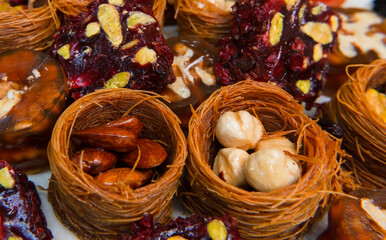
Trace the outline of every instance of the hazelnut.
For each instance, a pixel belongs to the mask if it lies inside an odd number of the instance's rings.
[[[264,128],[262,124],[258,118],[250,114],[249,112],[242,110],[243,111],[233,112],[229,111],[221,115],[216,124],[215,129],[215,134],[218,140],[223,146],[228,147],[232,147],[241,149],[246,150],[250,149],[255,148],[258,142],[261,138],[263,134]]]
[[[214,161],[213,168],[214,173],[226,182],[234,186],[239,187],[245,187],[247,184],[243,171],[246,159],[250,156],[245,150],[234,148],[222,148],[217,154]]]
[[[257,151],[262,149],[269,148],[275,148],[280,149],[284,151],[287,151],[292,154],[296,154],[296,151],[295,144],[286,138],[284,137],[275,137],[277,138],[272,138],[264,140],[261,140],[258,144],[255,150]]]
[[[258,151],[250,155],[246,161],[244,168],[245,177],[248,183],[254,188],[258,191],[268,192],[274,190],[281,188],[286,187],[298,181],[300,177],[300,169],[296,162],[290,157],[286,155],[283,150],[275,148],[266,148]]]

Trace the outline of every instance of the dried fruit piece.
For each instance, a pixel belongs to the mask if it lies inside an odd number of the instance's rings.
[[[337,35],[330,26],[331,20],[336,14],[329,10],[324,11],[324,4],[309,0],[292,1],[288,0],[252,0],[248,1],[238,0],[233,8],[233,20],[230,35],[221,40],[221,48],[218,60],[214,66],[214,70],[217,82],[223,86],[247,79],[265,82],[271,82],[284,89],[297,99],[306,103],[306,108],[310,109],[315,101],[321,94],[325,81],[325,75],[328,68],[327,58],[336,40]],[[295,85],[298,79],[307,79],[310,83],[309,91],[302,91]],[[323,45],[322,52],[314,51],[314,46],[319,43]],[[311,14],[313,10],[317,15]]]
[[[92,175],[96,175],[111,168],[115,163],[118,157],[114,154],[100,149],[89,148],[85,148],[76,152],[75,152],[71,158],[71,160],[77,164],[82,166],[83,171],[87,173]]]
[[[98,175],[95,179],[98,182],[105,185],[110,186],[123,184],[124,185],[128,185],[133,189],[139,188],[149,181],[152,177],[155,171],[151,169],[141,170],[136,169],[134,170],[130,168],[115,168],[102,173]]]
[[[138,168],[153,168],[163,163],[167,157],[167,153],[163,146],[158,143],[149,139],[141,138],[138,141],[138,148],[130,152],[121,155],[120,160],[126,164],[130,167],[133,167],[138,160],[137,167]],[[139,155],[140,150],[140,158],[138,159]]]
[[[117,47],[122,43],[123,39],[122,30],[119,13],[114,5],[108,4],[101,4],[98,9],[98,19],[101,25],[101,26],[106,33],[113,46]]]
[[[72,136],[81,140],[85,143],[89,145],[94,147],[98,147],[110,150],[121,152],[127,152],[135,149],[137,144],[137,137],[134,132],[125,129],[112,127],[95,127],[93,128],[89,128],[77,131],[72,134]]]
[[[128,115],[126,116],[125,116],[110,122],[105,125],[105,127],[111,127],[122,128],[131,131],[137,136],[138,136],[142,129],[144,125],[144,123],[136,116],[132,115]]]
[[[33,240],[37,239],[42,240],[48,240],[53,239],[51,232],[47,227],[46,219],[40,208],[41,202],[35,186],[33,182],[29,181],[27,176],[19,168],[13,168],[4,161],[0,161],[0,177],[2,182],[0,185],[0,239],[8,240],[13,239],[17,240],[24,239]]]
[[[301,27],[301,30],[315,41],[324,45],[324,44],[328,44],[332,42],[333,41],[333,37],[330,25],[326,23],[314,22],[307,22],[306,24]]]
[[[166,85],[176,80],[171,67],[173,59],[170,49],[166,46],[160,25],[152,15],[150,0],[140,0],[124,1],[122,5],[119,0],[100,0],[91,2],[88,6],[88,12],[82,13],[77,16],[68,18],[68,25],[62,26],[54,36],[55,41],[50,52],[60,60],[68,76],[68,85],[72,96],[75,100],[86,94],[105,87],[107,82],[120,72],[130,73],[130,77],[127,82],[120,80],[118,85],[108,83],[107,87],[115,86],[160,92]],[[93,23],[100,23],[101,31],[95,35],[96,29],[87,31],[87,26]],[[127,27],[128,20],[136,22],[134,28]]]

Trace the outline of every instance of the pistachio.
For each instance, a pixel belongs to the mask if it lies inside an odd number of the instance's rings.
[[[144,65],[148,63],[155,63],[157,60],[157,56],[156,52],[152,49],[150,49],[147,47],[142,47],[135,55],[135,59],[140,65]]]
[[[70,58],[70,44],[67,44],[63,45],[63,46],[59,48],[58,53],[61,56],[65,59],[66,59],[66,60]]]
[[[331,29],[334,33],[335,32],[338,30],[339,26],[339,18],[337,16],[333,15],[332,17],[331,15],[330,21]]]
[[[208,233],[212,240],[226,240],[227,238],[227,231],[225,225],[221,220],[215,219],[216,220],[212,220],[207,226],[207,229]]]
[[[167,238],[167,240],[187,240],[187,239],[181,236],[174,236]]]
[[[128,14],[130,15],[129,18],[127,20],[127,25],[129,29],[131,29],[135,28],[138,24],[147,25],[151,24],[156,22],[156,20],[151,16],[142,12],[138,11],[133,11]]]
[[[333,38],[332,32],[330,27],[327,23],[315,22],[307,22],[307,23],[302,26],[301,25],[301,30],[308,36],[310,37],[315,41],[324,45],[324,44],[328,44],[332,42]]]
[[[8,189],[13,188],[14,184],[15,186],[15,181],[10,172],[8,165],[0,170],[0,185]]]
[[[132,75],[128,72],[122,72],[115,74],[113,77],[108,80],[104,86],[104,88],[121,88],[125,87],[127,83],[128,83],[131,76]]]
[[[309,92],[310,88],[310,80],[299,80],[296,82],[296,86],[305,94],[307,94]]]
[[[301,23],[303,22],[304,14],[306,9],[306,5],[302,5],[302,6],[299,11],[298,14],[299,22]]]
[[[101,4],[98,9],[98,19],[102,27],[102,28],[106,33],[110,41],[114,47],[117,47],[122,43],[123,39],[119,15],[119,13],[114,5],[110,4]]]
[[[323,48],[322,44],[318,43],[319,44],[314,45],[313,52],[313,58],[315,62],[317,62],[322,58],[323,54]]]
[[[272,45],[273,46],[280,42],[280,41],[282,35],[283,27],[283,21],[284,15],[279,12],[275,14],[271,22],[271,25],[269,35],[269,40]]]
[[[86,27],[86,29],[85,33],[87,37],[90,37],[95,35],[99,33],[100,31],[100,24],[97,22],[91,22],[93,23],[89,23]]]
[[[285,2],[287,5],[287,9],[289,9],[296,5],[299,1],[300,0],[285,0]]]
[[[137,39],[134,40],[129,42],[123,45],[120,49],[123,50],[129,49],[134,46],[138,44],[139,40]]]
[[[318,5],[312,8],[311,13],[314,15],[319,15],[327,10],[327,6],[324,4],[319,2]]]
[[[116,6],[122,6],[124,2],[123,0],[110,0],[108,1],[111,5],[112,4]]]

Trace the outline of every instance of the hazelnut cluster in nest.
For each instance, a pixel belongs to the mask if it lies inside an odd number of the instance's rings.
[[[56,13],[57,5],[56,0],[51,1],[47,0],[45,4],[35,8],[31,6],[25,9],[21,8],[11,7],[6,10],[0,10],[0,52],[3,52],[7,50],[18,48],[25,48],[39,51],[49,48],[53,41],[52,35],[56,31],[60,24],[60,22]]]
[[[82,12],[87,12],[87,5],[88,5],[94,0],[57,0],[58,2],[58,10],[66,16],[75,16]],[[167,0],[145,0],[143,4],[147,4],[147,2],[152,2],[153,16],[157,19],[161,26],[163,26],[164,18],[164,13],[166,8]],[[123,5],[123,4],[125,0],[111,0],[109,2],[115,5]]]
[[[226,6],[220,7],[214,3],[217,1],[201,0],[171,0],[170,2],[173,4],[176,12],[175,16],[177,20],[179,35],[198,36],[214,44],[216,44],[223,37],[230,32],[231,20],[232,20],[231,9],[226,8]]]
[[[83,239],[117,239],[124,233],[130,230],[131,224],[140,219],[146,214],[152,214],[157,222],[162,223],[169,219],[173,208],[171,200],[178,187],[178,180],[181,175],[187,153],[185,137],[179,125],[179,120],[173,112],[157,99],[157,94],[143,91],[124,89],[108,89],[97,91],[77,100],[62,114],[54,128],[48,151],[49,159],[52,172],[52,177],[49,187],[49,199],[58,218],[71,230]],[[72,132],[87,128],[100,126],[119,118],[126,114],[134,115],[141,119],[144,124],[140,137],[162,142],[165,146],[168,155],[164,163],[155,170],[157,172],[149,184],[132,190],[129,185],[119,184],[108,186],[99,183],[90,175],[82,171],[70,158],[78,146],[71,136]]]
[[[367,65],[351,65],[353,67],[359,67],[353,75],[347,74],[349,78],[339,89],[336,95],[324,110],[323,116],[336,122],[344,130],[343,146],[352,157],[346,165],[354,174],[358,182],[363,186],[375,188],[384,188],[386,185],[385,167],[386,163],[386,122],[376,110],[377,107],[372,103],[366,95],[369,89],[377,89],[384,94],[386,83],[386,58],[380,60],[376,60]],[[386,107],[385,103],[383,103],[383,108]],[[346,69],[350,70],[350,66]]]
[[[186,171],[180,195],[184,205],[192,212],[219,216],[227,213],[235,216],[238,220],[240,234],[243,239],[284,239],[293,237],[305,232],[310,223],[314,221],[323,211],[328,204],[332,193],[342,193],[343,183],[352,188],[353,182],[351,176],[340,168],[344,152],[340,149],[341,141],[334,139],[319,127],[316,122],[306,116],[301,105],[283,90],[273,84],[264,83],[247,80],[223,88],[213,93],[195,112],[189,123],[189,133],[188,140],[189,154],[186,166]],[[261,192],[250,189],[242,189],[227,183],[215,174],[211,167],[220,145],[215,139],[214,131],[218,118],[226,112],[245,110],[258,117],[264,126],[265,130],[263,138],[286,136],[293,142],[297,143],[296,155],[290,155],[298,161],[301,171],[300,179],[296,183],[289,186],[268,192]]]

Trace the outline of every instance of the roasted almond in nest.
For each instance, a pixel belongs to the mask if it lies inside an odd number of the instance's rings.
[[[137,167],[140,168],[152,168],[158,166],[163,163],[167,156],[167,152],[162,145],[156,142],[149,139],[141,138],[138,141],[138,148],[130,152],[126,153],[121,156],[120,160],[132,168],[138,160]]]
[[[126,116],[125,116],[110,122],[105,125],[107,127],[114,127],[121,128],[132,131],[133,132],[138,136],[142,129],[144,125],[144,123],[136,116],[132,115],[128,115]]]
[[[98,147],[110,150],[121,152],[127,152],[135,149],[137,144],[137,135],[133,132],[125,129],[113,127],[96,127],[92,128],[89,128],[74,132],[72,136],[81,140],[85,143],[89,145],[94,147]]]
[[[154,174],[154,170],[150,169],[142,170],[127,168],[117,168],[106,171],[100,174],[96,177],[96,181],[107,186],[119,185],[120,184],[127,185],[134,189],[142,186],[150,180]]]
[[[81,166],[82,166],[83,171],[87,173],[92,175],[96,175],[111,168],[115,163],[118,157],[114,154],[100,149],[89,148],[85,148],[83,149],[78,151],[74,153],[74,154],[71,158],[72,161]]]

